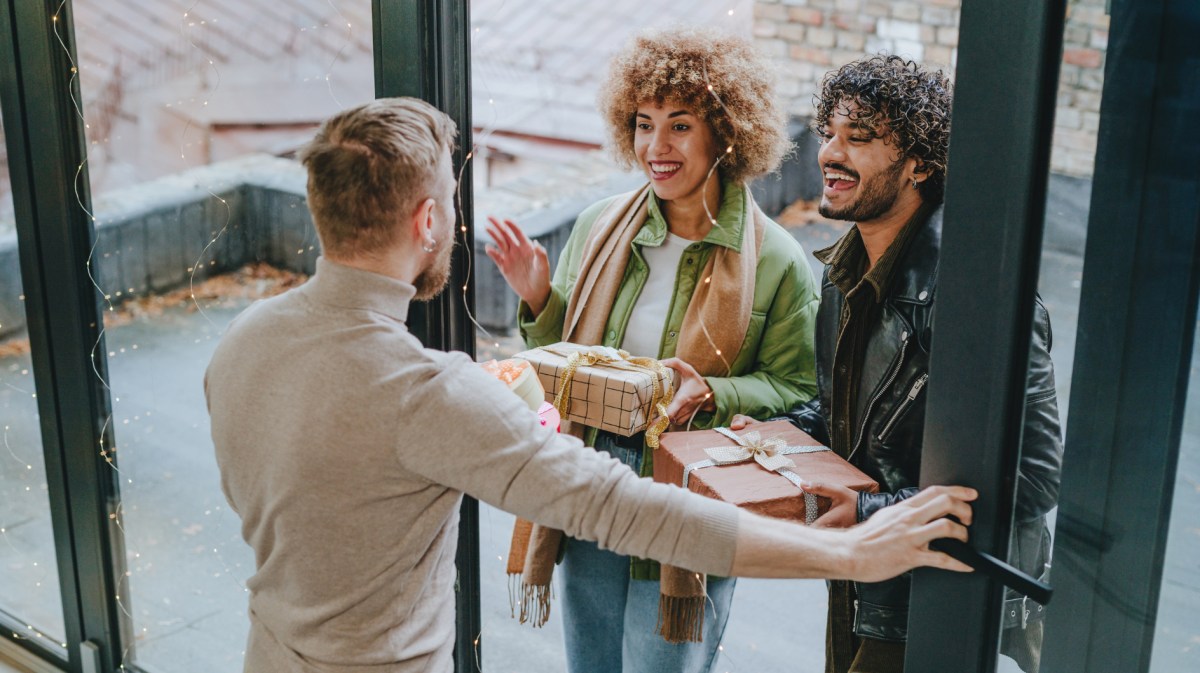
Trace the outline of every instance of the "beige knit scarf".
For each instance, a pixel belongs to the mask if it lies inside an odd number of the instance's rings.
[[[746,218],[740,253],[722,246],[715,246],[684,315],[676,357],[692,365],[701,376],[729,376],[732,361],[742,346],[752,311],[757,264],[767,220],[746,188],[744,202]],[[584,248],[576,283],[568,302],[562,339],[582,345],[600,345],[632,251],[632,241],[646,221],[651,190],[649,186],[617,197],[599,214]],[[517,519],[508,561],[510,603],[520,607],[519,620],[541,627],[549,617],[550,581],[563,537],[562,531]],[[659,630],[669,642],[701,641],[706,597],[704,575],[664,564],[661,569]],[[582,439],[585,427],[563,421],[562,430]]]

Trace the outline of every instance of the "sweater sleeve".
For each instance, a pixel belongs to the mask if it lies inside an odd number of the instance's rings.
[[[623,554],[644,557],[702,572],[728,576],[732,567],[737,529],[736,507],[640,477],[614,458],[584,446],[579,440],[542,427],[520,399],[461,354],[453,354],[430,366],[423,383],[410,389],[396,435],[397,455],[403,467],[431,482],[461,491],[489,504],[538,523],[563,530],[570,536],[596,541],[601,547]],[[445,422],[451,411],[453,423]],[[412,419],[430,419],[419,424]]]

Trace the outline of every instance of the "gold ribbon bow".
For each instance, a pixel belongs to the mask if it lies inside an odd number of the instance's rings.
[[[652,448],[658,448],[660,435],[669,425],[667,409],[673,398],[673,378],[667,367],[654,358],[632,356],[627,351],[605,346],[574,346],[570,348],[542,347],[548,351],[567,358],[566,369],[561,378],[554,402],[556,408],[565,420],[568,416],[571,398],[571,389],[576,371],[582,366],[597,366],[653,373],[652,380],[651,421],[646,428],[646,444]]]

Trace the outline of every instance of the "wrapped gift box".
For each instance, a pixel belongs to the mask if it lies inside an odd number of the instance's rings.
[[[571,377],[570,394],[562,414],[563,420],[576,422],[627,437],[646,429],[659,415],[654,407],[656,384],[661,395],[668,387],[674,391],[678,376],[674,370],[665,367],[656,372],[654,368],[632,363],[615,349],[602,347],[586,347],[564,342],[518,353],[515,357],[526,360],[532,364],[545,391],[545,400],[554,403],[569,370],[568,361],[573,353],[601,354],[606,361],[578,366]],[[647,362],[649,359],[635,359],[635,362]]]
[[[668,432],[662,435],[660,447],[654,456],[654,481],[683,486],[687,470],[686,487],[696,493],[727,502],[762,515],[808,523],[829,509],[830,499],[805,494],[794,481],[843,485],[856,491],[876,492],[879,485],[864,473],[786,421],[774,421],[753,425],[738,433],[725,432],[742,437],[743,443],[758,447],[768,465],[780,456],[794,463],[795,467],[783,467],[791,474],[769,471],[752,456],[740,462],[720,465],[707,450],[716,449],[716,454],[727,453],[722,458],[735,458],[737,453],[753,453],[719,431]],[[810,505],[816,505],[816,512],[810,511]],[[757,433],[757,443],[751,432]]]

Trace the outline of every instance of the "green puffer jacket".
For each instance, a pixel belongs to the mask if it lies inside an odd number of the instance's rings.
[[[779,415],[816,396],[814,330],[819,298],[818,286],[799,243],[773,220],[765,231],[756,274],[754,300],[746,338],[732,364],[731,377],[705,377],[713,393],[717,411],[697,413],[691,428],[706,429],[726,425],[739,413],[761,419]],[[664,359],[675,355],[680,326],[694,290],[714,245],[740,250],[744,226],[751,225],[749,192],[744,186],[725,182],[716,224],[703,240],[690,244],[682,255],[676,277],[674,294],[664,326],[658,357]],[[528,349],[561,341],[567,302],[576,281],[583,249],[597,216],[615,196],[590,206],[579,215],[554,273],[551,292],[543,312],[534,319],[528,305],[520,303],[519,328]],[[648,268],[640,248],[663,245],[668,228],[657,199],[651,197],[646,222],[634,238],[632,253],[605,329],[603,346],[621,347],[630,313],[648,277]],[[634,578],[656,579],[657,564],[634,562]],[[644,454],[642,476],[651,476],[653,469],[652,452]],[[597,430],[589,427],[583,441],[594,446]]]
[[[746,338],[733,362],[731,377],[705,377],[714,394],[715,413],[698,413],[692,428],[705,429],[725,425],[739,412],[759,419],[779,415],[816,395],[814,340],[814,328],[819,299],[818,287],[799,242],[773,221],[765,232],[757,270],[754,302]],[[717,222],[706,237],[686,248],[676,277],[675,294],[665,323],[658,358],[674,357],[682,320],[701,273],[715,244],[738,250],[748,221],[748,193],[742,186],[726,183]],[[523,301],[520,308],[520,331],[529,349],[561,341],[567,301],[575,283],[583,248],[597,216],[615,196],[591,205],[579,216],[557,266],[546,307],[535,320]],[[632,254],[606,327],[603,346],[621,347],[630,313],[649,273],[641,252],[641,246],[660,246],[666,238],[667,226],[657,199],[651,199],[646,223],[634,239]],[[595,429],[591,429],[586,438],[594,441]]]

